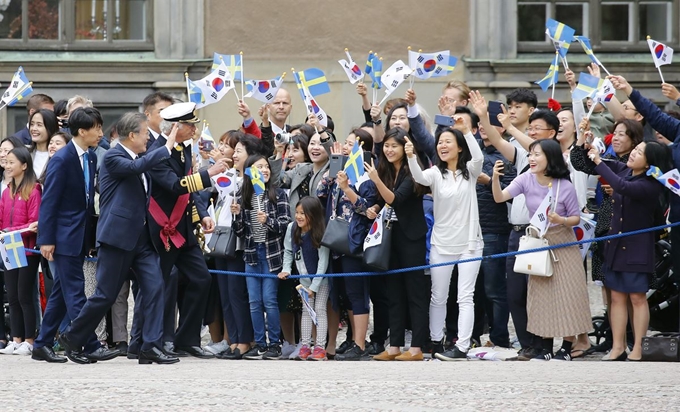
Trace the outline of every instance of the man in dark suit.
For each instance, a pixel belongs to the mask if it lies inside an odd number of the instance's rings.
[[[37,243],[41,248],[41,253],[48,261],[54,261],[56,272],[53,288],[48,301],[38,339],[36,339],[32,355],[33,359],[51,362],[66,362],[65,358],[56,356],[52,349],[55,334],[66,313],[73,319],[77,317],[85,303],[83,265],[86,254],[92,246],[85,241],[93,229],[96,159],[95,152],[89,148],[96,146],[98,140],[102,135],[103,120],[99,111],[93,108],[80,108],[73,112],[69,120],[70,128],[73,138],[71,142],[53,156],[48,164],[40,211]],[[111,351],[101,346],[94,333],[90,333],[84,351],[67,351],[67,357],[77,363],[87,363],[111,359],[118,355],[118,351]]]
[[[152,169],[150,173],[153,183],[149,208],[151,237],[160,255],[161,268],[165,283],[164,340],[173,339],[163,348],[167,354],[183,356],[190,355],[201,358],[210,358],[214,356],[200,347],[200,331],[206,307],[211,278],[201,249],[193,232],[194,225],[200,222],[207,234],[214,230],[214,224],[197,192],[211,185],[210,177],[225,171],[228,165],[222,159],[206,170],[191,175],[191,146],[184,143],[190,143],[196,131],[195,123],[199,122],[195,115],[195,103],[176,103],[160,112],[167,124],[160,129],[167,133],[168,124],[177,123],[176,145],[170,157]],[[170,274],[174,265],[187,279],[180,310],[179,325],[175,334],[175,309],[177,302],[177,275]],[[149,150],[166,145],[166,137],[162,133]],[[133,331],[138,328],[141,318],[136,311],[135,316],[137,325],[133,326]],[[142,291],[142,299],[146,299]]]
[[[161,92],[155,92],[145,97],[142,103],[142,109],[148,120],[148,129],[149,139],[147,143],[147,148],[151,146],[162,133],[160,128],[160,124],[163,120],[160,114],[161,111],[174,103],[174,99],[168,94]]]
[[[30,117],[33,113],[42,109],[54,110],[54,101],[50,96],[43,94],[33,94],[27,101],[27,106],[28,117],[30,120]],[[25,127],[17,131],[13,136],[19,138],[24,144],[29,145],[32,141],[32,140],[27,124]]]
[[[152,168],[168,158],[175,144],[176,128],[169,136],[164,147],[159,147],[140,159],[139,154],[145,152],[148,138],[146,117],[141,113],[130,112],[123,115],[118,124],[120,144],[106,153],[99,174],[100,196],[100,218],[97,228],[98,259],[97,274],[98,283],[95,293],[90,297],[77,318],[72,321],[71,329],[59,338],[59,343],[70,351],[78,351],[115,301],[117,296],[131,269],[133,270],[143,296],[143,312],[146,320],[143,331],[143,345],[139,354],[139,363],[176,363],[180,359],[168,356],[161,351],[162,346],[163,286],[159,258],[151,240],[147,216],[139,211],[148,209],[151,180],[147,172]]]

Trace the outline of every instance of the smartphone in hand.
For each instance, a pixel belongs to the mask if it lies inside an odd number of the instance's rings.
[[[499,127],[503,127],[497,117],[499,114],[503,113],[503,109],[504,105],[501,101],[489,101],[488,106],[488,111],[490,124]]]

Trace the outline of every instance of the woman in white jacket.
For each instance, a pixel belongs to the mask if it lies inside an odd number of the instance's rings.
[[[435,139],[438,160],[436,165],[424,172],[417,163],[412,143],[407,141],[405,151],[414,180],[418,183],[431,188],[433,199],[434,226],[431,237],[430,264],[435,264],[482,256],[483,244],[478,211],[476,191],[476,181],[482,170],[484,156],[463,116],[454,116],[455,122],[454,126],[436,132]],[[443,352],[441,343],[443,339],[446,314],[446,306],[453,265],[433,267],[431,271],[430,333],[435,349],[435,356],[442,360],[466,360],[474,321],[474,311],[473,298],[475,285],[481,261],[458,264],[458,301],[459,307],[458,330],[458,341],[452,350]]]

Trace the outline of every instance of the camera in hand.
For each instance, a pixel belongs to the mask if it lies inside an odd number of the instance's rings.
[[[284,131],[285,132],[277,133],[275,136],[276,142],[283,145],[289,145],[292,140],[292,134]]]

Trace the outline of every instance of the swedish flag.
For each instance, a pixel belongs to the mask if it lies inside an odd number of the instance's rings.
[[[373,56],[372,63],[372,71],[370,72],[370,76],[372,80],[372,88],[377,89],[382,89],[382,84],[381,79],[383,67],[383,62],[377,56]]]
[[[2,253],[5,266],[7,270],[15,269],[27,266],[26,252],[20,232],[12,232],[3,235],[0,239],[0,243],[5,253]]]
[[[255,194],[260,195],[264,193],[265,189],[265,184],[263,180],[262,181],[262,176],[258,168],[254,166],[252,166],[245,170],[245,174],[250,177],[255,193]]]
[[[201,88],[197,86],[194,82],[189,79],[187,74],[186,78],[188,98],[189,102],[196,103],[198,109],[205,105],[205,96],[204,96]]]
[[[359,142],[358,139],[355,143],[347,161],[346,162],[344,170],[347,175],[348,179],[350,183],[356,185],[357,181],[364,173],[364,168],[363,151]]]
[[[544,92],[551,86],[557,83],[558,79],[559,69],[559,63],[558,61],[559,55],[556,51],[555,57],[549,69],[544,78],[534,83],[539,85]]]
[[[597,77],[591,75],[587,73],[581,72],[579,76],[579,81],[577,86],[572,93],[572,100],[581,100],[588,97],[593,97],[596,91],[601,87],[604,82],[604,80]]]
[[[373,69],[372,62],[373,62],[374,54],[372,51],[368,53],[367,61],[364,72],[365,74],[369,74],[370,75]]]
[[[546,24],[547,33],[555,45],[557,50],[562,58],[565,58],[571,43],[574,39],[575,30],[569,26],[549,18]]]
[[[296,81],[300,90],[304,86],[312,96],[317,96],[328,93],[331,91],[326,77],[323,71],[317,68],[312,68],[296,73]]]
[[[581,45],[584,51],[588,56],[591,60],[594,63],[598,65],[602,65],[601,64],[599,60],[594,54],[590,41],[587,37],[583,36],[574,36],[574,39],[578,41]]]
[[[234,81],[240,81],[242,77],[242,55],[225,55],[214,52],[213,62],[212,67],[212,71],[219,67],[221,61],[224,61],[224,63],[227,67]]]

